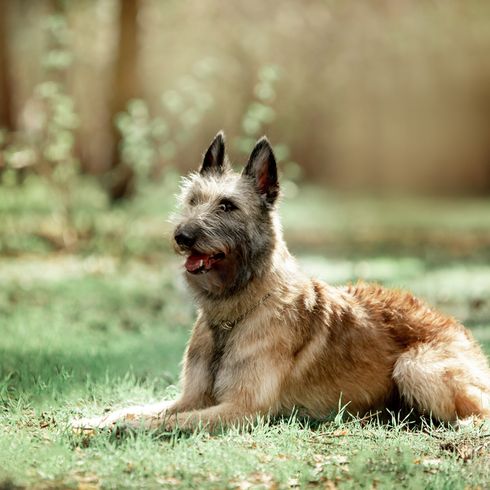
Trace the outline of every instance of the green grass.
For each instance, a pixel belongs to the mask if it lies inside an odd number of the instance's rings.
[[[175,274],[176,263],[169,259],[158,266],[136,263],[103,261],[98,264],[74,256],[48,259],[19,259],[0,264],[2,272],[0,302],[1,315],[0,368],[0,481],[10,481],[18,485],[48,487],[93,485],[108,488],[135,487],[246,488],[249,483],[261,488],[331,484],[344,487],[464,488],[469,482],[473,487],[489,485],[489,434],[476,429],[459,432],[448,429],[413,429],[398,421],[385,427],[371,420],[366,423],[338,421],[311,428],[294,419],[272,424],[261,424],[246,434],[233,431],[213,436],[201,433],[188,437],[161,439],[146,434],[115,441],[106,435],[98,435],[88,444],[72,435],[66,424],[72,417],[102,413],[107,408],[148,402],[175,396],[179,364],[193,315],[189,300]],[[406,273],[408,261],[373,260],[363,263],[364,271],[371,271],[370,278],[383,279],[387,283],[410,284],[415,291],[432,291],[437,303],[439,281],[449,272],[444,269],[427,272],[421,265]],[[450,277],[461,276],[461,284],[454,283],[444,293],[445,307],[466,312],[468,319],[477,318],[474,331],[490,353],[490,334],[487,305],[474,308],[476,292],[467,288],[472,273],[462,266],[450,268]],[[345,261],[332,261],[323,265],[337,271],[337,280],[349,279],[349,268]],[[490,284],[486,283],[479,292],[486,296]],[[307,268],[313,259],[309,257],[303,260]]]
[[[441,489],[490,488],[490,427],[467,428],[460,431],[434,426],[414,427],[397,419],[383,425],[374,420],[341,420],[313,426],[295,418],[259,424],[247,431],[231,430],[211,436],[204,432],[163,437],[140,433],[119,439],[102,433],[87,441],[71,433],[67,423],[72,417],[100,414],[106,409],[172,398],[178,393],[179,364],[194,316],[194,308],[178,272],[178,261],[171,255],[163,237],[168,230],[165,220],[172,196],[161,199],[153,192],[132,204],[110,210],[104,201],[91,197],[91,205],[79,204],[77,213],[86,213],[90,231],[73,250],[56,250],[44,237],[37,242],[36,233],[56,222],[56,206],[47,204],[45,190],[35,186],[36,192],[20,198],[9,192],[0,197],[0,242],[6,255],[0,261],[0,489],[21,487],[38,488],[336,488],[428,488]],[[406,228],[387,213],[366,227],[360,217],[348,219],[348,206],[360,210],[361,204],[336,202],[335,198],[313,191],[284,205],[286,231],[306,270],[335,284],[364,278],[391,286],[408,288],[468,324],[490,355],[490,267],[484,247],[477,255],[467,254],[461,240],[485,241],[488,203],[464,203],[463,208],[478,210],[467,219],[452,206],[433,213],[431,229],[427,216],[417,218],[418,211],[406,219]],[[395,230],[407,229],[416,240],[396,249]],[[363,229],[372,229],[376,247],[363,240]],[[455,213],[454,234],[442,223]],[[310,236],[322,216],[327,222],[317,229],[322,239]],[[422,237],[436,237],[438,241],[421,247]],[[299,219],[306,206],[312,211],[304,220]]]

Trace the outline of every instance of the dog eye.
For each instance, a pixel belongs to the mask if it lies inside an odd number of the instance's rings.
[[[195,197],[192,197],[189,201],[189,205],[194,206],[197,204],[197,201]]]
[[[228,200],[225,199],[219,202],[218,208],[219,210],[225,212],[229,212],[234,210],[238,208],[234,205],[234,203]]]

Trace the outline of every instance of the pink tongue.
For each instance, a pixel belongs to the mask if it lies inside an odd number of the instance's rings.
[[[196,254],[194,255],[190,255],[187,259],[185,263],[185,267],[189,272],[193,272],[199,269],[203,264],[207,267],[209,258],[209,256],[205,254]]]

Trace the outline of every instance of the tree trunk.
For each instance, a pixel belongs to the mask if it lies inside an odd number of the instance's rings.
[[[125,110],[128,102],[132,98],[141,97],[142,91],[137,65],[138,55],[138,27],[137,23],[139,0],[120,0],[119,27],[119,32],[114,77],[114,89],[111,104],[111,117],[113,132],[113,146],[111,162],[113,171],[110,187],[110,197],[114,201],[131,196],[134,191],[135,174],[131,168],[121,162],[119,150],[120,135],[115,126],[114,122],[117,114]]]
[[[8,47],[8,23],[7,18],[8,0],[0,0],[0,126],[12,132],[15,128],[12,104],[12,99],[13,95],[12,91]]]

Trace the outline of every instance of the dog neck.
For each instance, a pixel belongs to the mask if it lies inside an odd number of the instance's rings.
[[[209,325],[228,324],[235,324],[238,320],[243,321],[247,315],[271,301],[278,303],[290,301],[291,297],[299,294],[299,289],[305,280],[295,260],[289,252],[283,240],[278,240],[267,267],[259,274],[252,278],[248,284],[241,290],[230,296],[223,298],[212,298],[201,296],[196,297],[201,314]]]
[[[250,315],[263,304],[271,297],[271,293],[269,292],[253,305],[246,311],[233,319],[229,318],[228,320],[224,321],[220,321],[217,323],[211,323],[209,324],[212,329],[217,329],[226,331],[230,331],[242,322],[246,320],[249,315]]]

